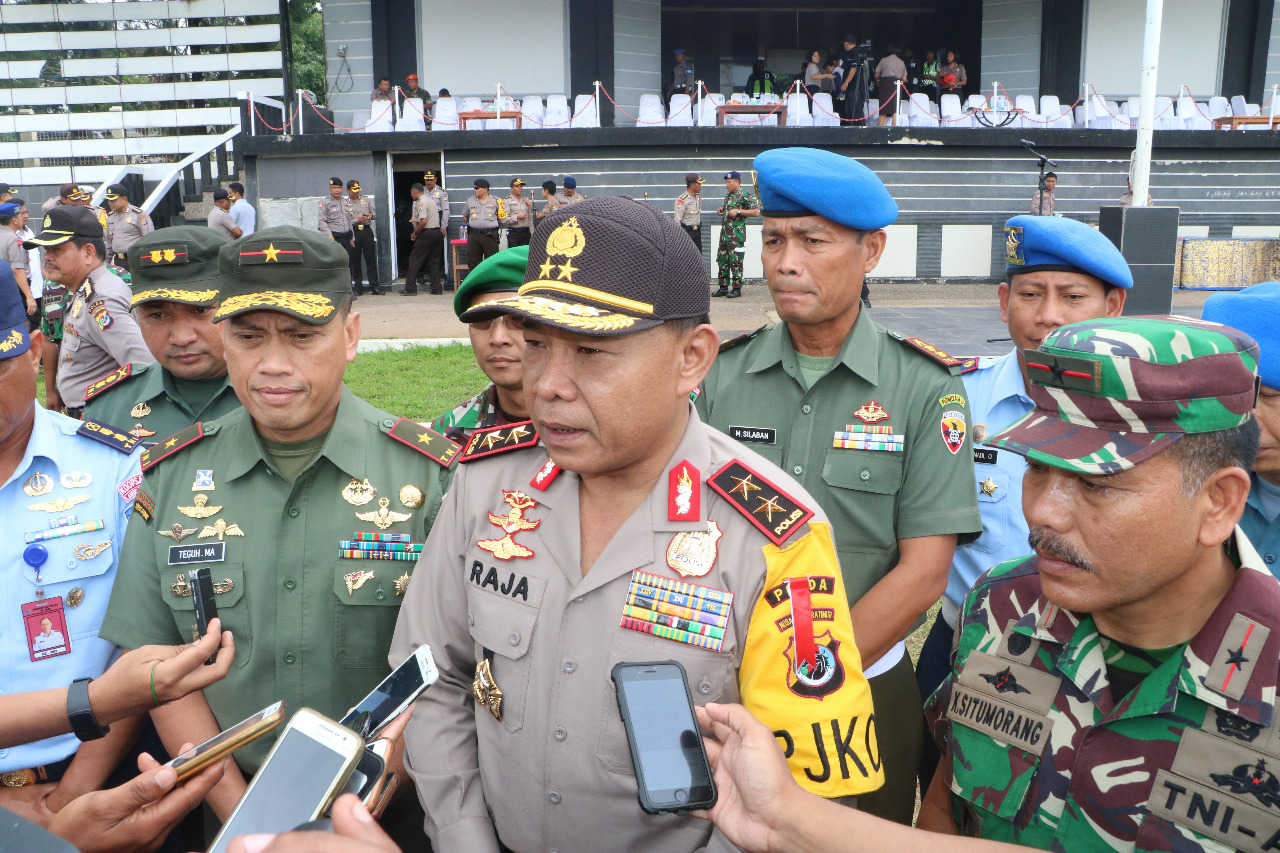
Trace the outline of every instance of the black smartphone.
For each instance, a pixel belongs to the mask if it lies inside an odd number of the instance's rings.
[[[215,594],[211,574],[208,566],[196,569],[189,570],[187,574],[192,593],[196,617],[196,641],[204,637],[208,630],[208,625],[217,615],[217,608],[214,598]],[[206,666],[216,662],[216,653],[206,660]]]
[[[341,792],[355,794],[369,806],[368,799],[375,799],[381,788],[386,771],[385,758],[371,747],[366,747],[358,763]]]
[[[629,743],[637,778],[640,806],[649,814],[683,813],[714,806],[717,796],[683,667],[678,661],[618,663],[612,671],[619,709]]]

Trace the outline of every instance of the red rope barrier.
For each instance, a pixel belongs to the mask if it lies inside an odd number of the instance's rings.
[[[395,102],[387,101],[387,108],[375,119],[371,118],[369,123],[361,127],[347,127],[337,124],[324,115],[319,109],[315,103],[307,101],[310,105],[315,113],[324,121],[336,129],[340,129],[350,132],[360,132],[364,131],[369,127],[378,122],[393,108]]]
[[[293,122],[297,115],[296,105],[282,127],[276,127],[272,125],[263,118],[257,107],[256,102],[250,100],[250,105],[258,121],[262,123],[267,128],[274,131],[281,132],[292,126]]]

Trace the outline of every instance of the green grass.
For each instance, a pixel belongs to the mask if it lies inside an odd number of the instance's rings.
[[[470,398],[485,387],[488,381],[478,367],[470,346],[459,343],[436,347],[421,347],[360,353],[347,370],[344,381],[353,392],[373,405],[393,414],[421,421],[430,420]]]

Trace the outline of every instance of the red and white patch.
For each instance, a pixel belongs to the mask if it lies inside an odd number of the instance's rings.
[[[685,459],[669,471],[668,518],[672,521],[694,521],[700,518],[700,506],[701,478],[700,471]]]
[[[944,411],[941,423],[941,431],[944,442],[950,452],[954,455],[960,450],[964,443],[966,432],[966,421],[963,412],[954,410]]]
[[[135,474],[120,483],[117,488],[117,492],[124,501],[129,502],[133,501],[143,478],[141,474]]]
[[[555,464],[553,460],[548,459],[530,481],[529,486],[544,492],[554,481],[558,477],[562,470]]]

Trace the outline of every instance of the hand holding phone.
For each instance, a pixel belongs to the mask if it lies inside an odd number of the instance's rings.
[[[179,783],[209,765],[276,728],[284,720],[285,708],[284,702],[277,702],[197,746],[184,752],[171,760],[165,765],[174,768]]]
[[[437,680],[438,674],[429,646],[422,645],[363,699],[341,720],[342,724],[357,732],[367,740],[374,740],[386,726],[402,714],[423,691]]]
[[[638,663],[620,662],[612,670],[619,708],[631,751],[637,779],[640,805],[645,812],[652,814],[685,814],[694,809],[709,809],[715,804],[717,795],[695,714],[684,667],[676,661]]]

